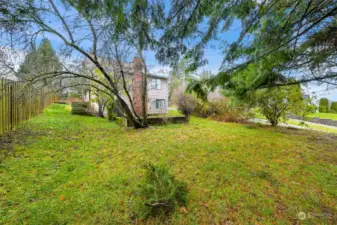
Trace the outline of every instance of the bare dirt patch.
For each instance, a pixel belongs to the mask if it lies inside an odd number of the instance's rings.
[[[32,131],[24,127],[25,128],[19,128],[15,130],[10,131],[0,135],[0,163],[8,156],[15,156],[15,145],[26,145],[34,141],[34,137],[46,135],[45,134],[44,132],[40,132]]]

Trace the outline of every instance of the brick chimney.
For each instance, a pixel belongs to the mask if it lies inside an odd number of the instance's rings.
[[[132,62],[133,64],[132,86],[133,100],[135,111],[138,116],[142,116],[142,79],[143,65],[142,61],[140,57],[136,56],[137,57],[134,57]],[[146,103],[147,105],[147,100]]]

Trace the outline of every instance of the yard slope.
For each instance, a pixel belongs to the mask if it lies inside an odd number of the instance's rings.
[[[192,117],[190,124],[169,125],[140,130],[125,130],[100,118],[77,116],[70,115],[68,107],[55,104],[45,110],[44,114],[25,122],[9,137],[14,146],[0,147],[3,156],[0,166],[0,224],[125,224],[133,222],[146,223],[135,214],[139,200],[138,186],[143,177],[142,165],[147,162],[167,165],[176,178],[187,183],[189,192],[189,203],[186,211],[174,213],[166,222],[170,224],[248,224],[292,224],[304,222],[310,224],[336,224],[337,174],[337,144],[336,137],[307,131],[224,123]],[[297,218],[299,212],[312,213],[318,216],[301,221]],[[148,219],[152,222],[161,223],[155,219]]]

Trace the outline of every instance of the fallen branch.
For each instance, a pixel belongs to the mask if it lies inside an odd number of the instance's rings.
[[[168,205],[165,201],[165,203],[160,202],[156,202],[154,203],[144,203],[144,205],[151,207],[168,207]]]

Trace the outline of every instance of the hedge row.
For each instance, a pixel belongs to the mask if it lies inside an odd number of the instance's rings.
[[[329,102],[327,98],[321,98],[319,102],[319,112],[322,113],[328,113],[329,111]]]
[[[332,102],[330,109],[331,112],[333,113],[337,113],[337,102]]]
[[[68,104],[66,102],[62,101],[57,101],[53,103],[60,104]]]
[[[319,112],[322,113],[329,113],[329,112],[333,113],[337,113],[337,102],[332,102],[329,110],[329,102],[327,98],[321,98],[319,102]]]

